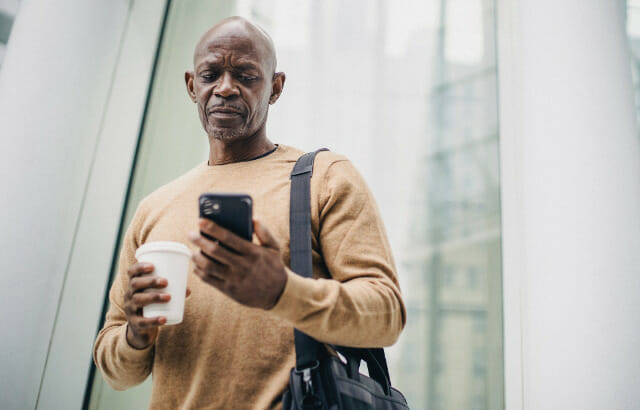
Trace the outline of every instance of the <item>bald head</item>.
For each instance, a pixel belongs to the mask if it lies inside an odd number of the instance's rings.
[[[242,17],[234,16],[222,20],[205,32],[196,45],[194,52],[194,68],[199,60],[214,51],[219,40],[225,40],[237,39],[237,47],[246,48],[252,45],[259,54],[269,74],[274,75],[277,63],[274,45],[272,40],[265,30]]]
[[[265,126],[269,107],[279,99],[286,78],[283,72],[275,72],[276,60],[273,43],[265,31],[243,18],[231,17],[220,22],[207,31],[197,43],[194,54],[194,69],[185,72],[185,81],[190,98],[197,106],[202,125],[211,139],[231,144],[248,138],[257,141],[266,141]]]

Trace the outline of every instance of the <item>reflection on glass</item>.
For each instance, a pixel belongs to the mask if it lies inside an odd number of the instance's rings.
[[[393,247],[408,312],[408,322],[400,341],[388,351],[393,381],[415,409],[490,410],[503,408],[503,371],[498,139],[494,0],[313,1],[309,0],[239,1],[215,2],[196,0],[190,3],[172,2],[127,211],[129,217],[142,197],[206,158],[207,142],[181,80],[185,68],[190,67],[192,47],[206,27],[226,15],[241,14],[263,26],[273,37],[278,53],[278,67],[288,75],[283,96],[271,109],[268,134],[273,141],[309,150],[324,146],[348,156],[354,162],[374,191]],[[93,408],[108,408],[117,394],[105,386],[101,388],[101,405]]]
[[[13,23],[17,14],[21,0],[0,0],[0,69],[4,59],[5,52],[12,28],[13,28]]]
[[[637,117],[640,121],[640,0],[627,0],[627,33],[631,55],[631,63],[633,80],[635,92],[635,101]]]

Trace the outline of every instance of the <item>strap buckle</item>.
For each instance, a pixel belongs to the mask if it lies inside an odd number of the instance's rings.
[[[314,394],[313,385],[311,377],[311,369],[307,368],[303,370],[303,391],[307,396],[308,394],[312,395]]]
[[[296,368],[295,372],[298,374],[302,374],[302,386],[304,395],[306,396],[308,395],[313,396],[314,394],[313,382],[312,381],[311,372],[319,367],[319,361],[315,360],[312,364],[301,369]]]

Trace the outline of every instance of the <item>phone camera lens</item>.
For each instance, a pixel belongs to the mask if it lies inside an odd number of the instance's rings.
[[[219,214],[221,211],[221,204],[220,202],[216,200],[212,200],[207,198],[203,198],[201,201],[201,206],[202,214],[205,215],[209,216]]]

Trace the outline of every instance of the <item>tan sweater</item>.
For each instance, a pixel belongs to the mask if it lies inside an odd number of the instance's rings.
[[[281,395],[288,385],[289,372],[295,361],[293,330],[294,326],[322,342],[359,347],[379,347],[394,344],[403,327],[406,315],[385,230],[373,198],[363,179],[347,159],[330,151],[317,154],[311,185],[312,236],[314,279],[301,277],[287,269],[287,284],[276,306],[268,311],[242,306],[199,279],[193,272],[189,272],[188,285],[193,292],[186,302],[182,324],[161,327],[155,345],[138,351],[126,342],[126,318],[123,309],[124,292],[127,288],[127,268],[135,262],[134,252],[141,244],[151,241],[179,241],[196,250],[188,239],[188,233],[198,227],[198,196],[204,192],[247,192],[253,199],[254,217],[261,220],[279,241],[285,266],[289,266],[289,212],[290,172],[301,151],[281,144],[275,152],[257,160],[213,166],[202,163],[178,179],[156,190],[141,202],[125,236],[120,258],[118,274],[110,291],[111,305],[94,347],[94,361],[108,382],[114,389],[126,389],[141,383],[152,373],[153,385],[150,409],[256,409],[279,408]]]

